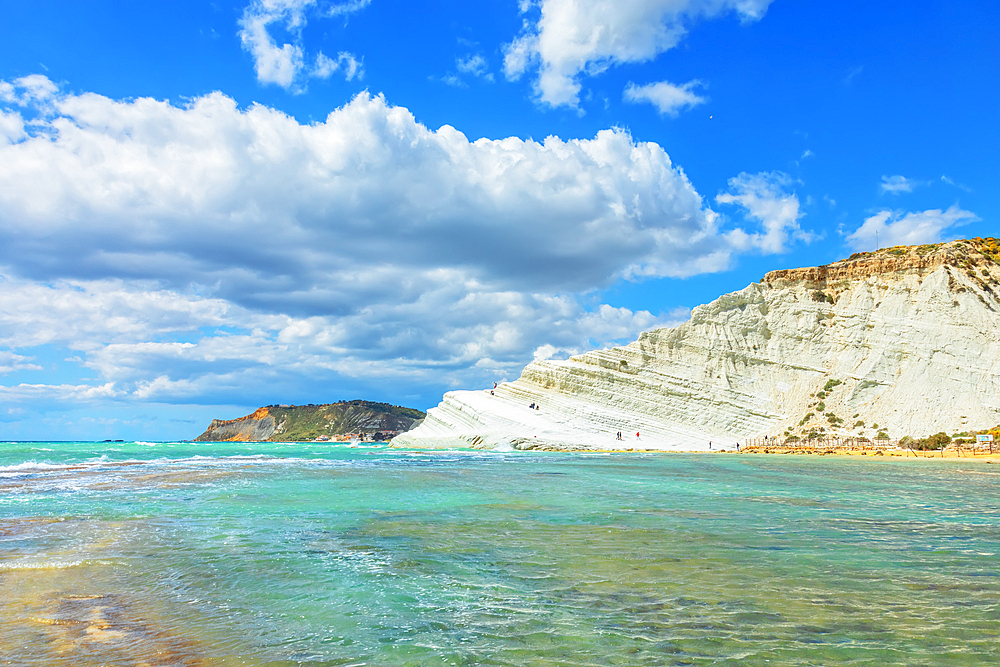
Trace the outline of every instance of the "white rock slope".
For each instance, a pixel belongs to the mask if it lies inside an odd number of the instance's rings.
[[[405,447],[706,449],[731,447],[746,438],[815,431],[830,434],[872,436],[883,429],[893,438],[992,426],[1000,422],[1000,247],[995,239],[977,239],[930,246],[900,247],[860,254],[828,266],[771,272],[760,282],[694,309],[691,319],[678,327],[651,331],[625,347],[590,352],[562,361],[539,361],[526,366],[520,378],[495,390],[449,392],[419,428],[395,438],[392,445]],[[624,432],[624,443],[616,440],[616,432]]]

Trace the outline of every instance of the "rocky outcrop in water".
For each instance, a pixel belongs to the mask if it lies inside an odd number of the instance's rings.
[[[194,440],[199,441],[268,441],[291,442],[350,436],[364,437],[381,434],[386,438],[408,430],[421,421],[426,415],[419,410],[369,401],[355,400],[321,405],[289,406],[274,405],[260,408],[252,414],[232,420],[213,420],[206,431]]]
[[[987,427],[1000,421],[1000,243],[995,239],[970,239],[943,244],[892,248],[857,255],[826,266],[771,272],[760,281],[694,309],[688,323],[648,332],[627,346],[581,354],[564,361],[540,361],[527,365],[519,379],[491,390],[449,392],[419,428],[393,439],[393,445],[406,447],[707,449],[728,448],[749,437],[806,437],[811,434],[873,437],[882,432],[890,437]]]

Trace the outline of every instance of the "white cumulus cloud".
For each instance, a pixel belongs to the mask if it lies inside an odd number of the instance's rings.
[[[115,398],[121,394],[109,382],[102,385],[72,385],[66,384],[54,385],[21,383],[13,386],[0,386],[0,397],[7,403],[46,402],[84,403],[96,400]]]
[[[357,77],[360,78],[363,74],[363,65],[353,54],[346,52],[340,52],[336,60],[333,59],[320,52],[317,56],[315,65],[310,76],[323,79],[328,78],[338,71],[341,71],[346,80],[350,81]]]
[[[19,370],[42,370],[41,366],[31,363],[32,358],[19,355],[9,351],[0,350],[0,374],[7,374]]]
[[[239,35],[244,49],[253,57],[258,80],[262,83],[277,85],[291,91],[300,91],[303,76],[326,78],[339,71],[349,80],[363,76],[360,60],[348,52],[340,52],[335,60],[319,52],[312,67],[308,69],[302,37],[302,30],[308,22],[307,13],[320,11],[317,0],[253,0],[244,10],[240,23]],[[371,0],[355,0],[350,2],[335,4],[322,10],[326,16],[344,15],[358,11],[369,4]],[[281,28],[290,40],[279,45],[272,33],[276,26]]]
[[[6,114],[17,115],[20,103],[35,119],[20,136],[0,145],[0,346],[0,366],[26,366],[41,345],[66,349],[93,378],[92,390],[76,390],[76,383],[50,382],[51,395],[113,400],[244,402],[249,394],[331,386],[336,379],[464,386],[515,374],[539,350],[562,355],[633,338],[640,330],[675,321],[676,317],[595,304],[583,296],[622,279],[722,271],[749,238],[766,250],[772,229],[725,232],[688,179],[658,144],[636,141],[622,129],[603,130],[590,139],[525,140],[514,137],[471,141],[450,125],[429,130],[404,109],[365,92],[311,125],[261,105],[244,108],[218,92],[178,105],[147,98],[115,100],[94,94],[54,94],[40,102],[15,81]],[[41,395],[41,383],[9,395]]]
[[[892,176],[882,176],[882,181],[880,184],[880,189],[883,193],[898,194],[912,192],[918,184],[917,182],[900,175],[894,175]]]
[[[432,289],[445,268],[494,288],[534,286],[544,292],[583,289],[605,284],[631,272],[662,276],[690,275],[693,262],[720,249],[712,213],[685,176],[658,144],[637,142],[623,129],[601,130],[593,139],[469,139],[449,125],[432,131],[417,122],[407,110],[365,93],[330,114],[324,122],[305,125],[278,111],[257,105],[244,110],[223,94],[213,92],[182,107],[146,98],[120,102],[92,94],[61,96],[55,104],[56,115],[38,122],[31,137],[0,148],[1,259],[27,274],[83,278],[127,277],[162,281],[168,285],[204,284],[244,305],[338,312],[350,309],[359,293],[369,300],[400,292],[395,283],[414,273],[431,270],[423,284]],[[372,263],[360,276],[351,261],[360,255]],[[401,293],[417,296],[424,288],[412,285]]]
[[[34,74],[16,79],[12,82],[0,81],[0,101],[21,105],[25,105],[35,102],[42,102],[51,98],[57,93],[58,89],[56,85],[44,75]]]
[[[0,110],[0,142],[6,143],[10,143],[18,141],[26,137],[23,118],[15,111],[8,111]]]
[[[654,105],[660,114],[676,117],[680,111],[706,102],[707,98],[699,95],[692,90],[702,84],[695,80],[682,85],[676,85],[666,81],[657,82],[640,86],[630,82],[625,88],[623,96],[625,101],[635,103],[649,103]]]
[[[757,21],[763,16],[772,0],[621,0],[615,3],[604,0],[541,0],[535,2],[521,2],[521,10],[526,16],[522,33],[504,48],[504,72],[512,81],[529,72],[536,73],[535,87],[539,102],[553,106],[577,107],[581,88],[580,77],[598,74],[611,66],[648,61],[677,45],[686,33],[688,24],[734,11],[744,21]]]
[[[487,378],[515,377],[534,349],[547,345],[565,355],[587,350],[595,340],[602,344],[633,338],[640,330],[676,322],[684,313],[663,316],[604,305],[587,312],[574,296],[469,290],[470,285],[446,285],[412,303],[378,303],[347,316],[269,314],[240,307],[220,299],[134,285],[119,280],[38,282],[9,276],[4,281],[8,304],[0,313],[0,347],[10,349],[47,345],[66,347],[79,353],[72,361],[97,373],[102,392],[73,394],[79,398],[130,400],[233,402],[263,400],[277,392],[322,391],[338,379],[407,381],[416,387],[443,382],[462,387],[485,382]],[[24,355],[0,349],[0,374],[18,370],[43,370]],[[30,389],[10,394],[7,399],[41,397],[45,384],[32,384]],[[63,390],[50,385],[53,401]]]
[[[867,218],[859,228],[846,237],[848,245],[855,250],[874,250],[876,242],[882,247],[889,247],[897,245],[907,245],[937,243],[946,239],[946,232],[951,235],[955,227],[980,220],[975,214],[953,205],[946,210],[934,209],[918,212],[902,212],[883,210]]]
[[[798,198],[794,193],[786,191],[792,184],[792,179],[782,172],[765,172],[756,174],[743,173],[729,180],[730,191],[716,196],[716,201],[721,204],[736,204],[742,207],[750,218],[759,222],[762,228],[759,232],[747,232],[739,228],[729,233],[729,238],[735,247],[746,249],[755,248],[768,253],[779,253],[787,251],[789,242],[793,239],[808,241],[813,240],[813,234],[801,229],[799,221],[803,215]]]
[[[486,76],[488,73],[488,64],[485,58],[480,54],[473,54],[465,57],[456,59],[456,69],[460,72],[477,76]]]
[[[467,54],[463,57],[455,57],[455,71],[447,73],[439,77],[433,76],[427,77],[433,81],[440,81],[450,86],[467,89],[468,85],[462,76],[476,77],[490,82],[494,82],[494,75],[489,70],[489,64],[485,57],[479,53]]]

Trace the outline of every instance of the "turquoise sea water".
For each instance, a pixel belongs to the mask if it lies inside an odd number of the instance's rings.
[[[219,443],[0,443],[0,665],[979,665],[1000,662],[1000,466],[958,461],[742,455],[595,455],[548,453],[425,453],[329,444]]]

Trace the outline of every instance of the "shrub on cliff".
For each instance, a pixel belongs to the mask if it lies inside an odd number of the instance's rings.
[[[835,303],[834,297],[820,290],[815,290],[812,295],[814,301],[822,302]]]

